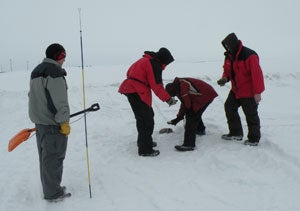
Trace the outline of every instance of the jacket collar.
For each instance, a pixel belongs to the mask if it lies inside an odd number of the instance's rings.
[[[52,59],[48,58],[44,58],[43,62],[47,63],[51,63],[61,67],[63,66],[56,61]]]

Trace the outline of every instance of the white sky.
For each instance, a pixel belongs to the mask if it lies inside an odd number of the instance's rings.
[[[0,0],[0,23],[1,29],[0,46],[0,63],[2,71],[10,71],[10,59],[14,70],[25,70],[28,64],[30,70],[43,59],[46,47],[53,42],[60,42],[67,50],[67,65],[80,65],[80,48],[79,17],[78,8],[81,8],[83,33],[84,57],[86,65],[118,64],[131,63],[146,50],[151,50],[155,51],[164,46],[170,49],[177,62],[185,61],[190,62],[208,60],[223,60],[223,49],[220,42],[228,33],[235,32],[245,45],[255,50],[263,59],[285,59],[287,63],[297,60],[297,48],[300,44],[299,40],[300,34],[298,25],[300,4],[298,0],[275,1],[271,0],[254,0],[250,1],[232,0],[155,0],[151,1],[135,0],[118,1],[114,0],[105,1],[101,0],[54,0],[50,1],[38,0]]]

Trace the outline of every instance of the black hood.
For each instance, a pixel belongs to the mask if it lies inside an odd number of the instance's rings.
[[[230,34],[226,36],[224,40],[222,42],[223,47],[233,55],[236,55],[237,52],[239,47],[240,42],[236,35],[234,34],[236,33],[230,33]]]
[[[144,51],[144,54],[150,55],[153,59],[156,55],[156,53],[152,51]]]
[[[163,64],[167,65],[174,61],[174,59],[170,52],[167,48],[162,47],[162,49],[161,47],[157,53],[156,51],[156,55],[155,58],[157,59]]]

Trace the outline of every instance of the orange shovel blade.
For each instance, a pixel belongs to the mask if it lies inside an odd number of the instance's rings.
[[[31,133],[32,132],[36,130],[35,128],[30,129],[28,128],[22,130],[12,138],[11,139],[9,142],[8,147],[8,151],[11,152],[13,150],[19,145],[23,142],[27,140],[29,137]]]

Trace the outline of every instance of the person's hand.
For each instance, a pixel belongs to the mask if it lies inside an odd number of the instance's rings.
[[[229,80],[225,77],[222,77],[222,78],[217,81],[217,82],[220,86],[224,86],[228,81]]]
[[[68,122],[61,123],[60,126],[61,130],[60,128],[60,133],[66,136],[68,136],[70,134],[70,130],[71,130],[69,122],[67,121]]]
[[[175,125],[183,119],[183,117],[176,116],[178,117],[176,118],[171,120],[166,123],[176,126]]]
[[[177,101],[174,97],[170,97],[170,99],[165,102],[167,102],[169,106],[175,105],[176,104],[178,100]]]
[[[255,94],[254,97],[254,98],[255,101],[258,105],[261,100],[261,94]]]

